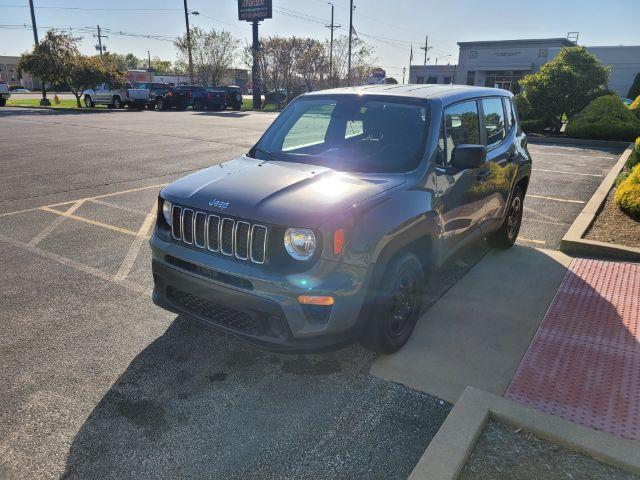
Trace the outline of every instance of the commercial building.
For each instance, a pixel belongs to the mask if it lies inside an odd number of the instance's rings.
[[[20,85],[25,88],[32,90],[38,89],[41,85],[39,81],[31,76],[26,72],[22,72],[22,78],[18,80],[17,65],[20,57],[16,56],[0,56],[0,80],[7,82],[10,85]]]
[[[427,65],[411,65],[410,70],[410,83],[448,83],[448,74],[453,74],[453,83],[503,88],[515,93],[519,91],[518,81],[525,75],[536,72],[542,65],[556,57],[562,48],[573,46],[576,44],[565,38],[550,38],[546,39],[535,39],[465,42],[459,42],[459,53],[458,64],[453,66]],[[636,74],[640,72],[640,46],[597,46],[586,47],[589,52],[595,55],[602,64],[611,66],[611,73],[608,88],[625,98]]]

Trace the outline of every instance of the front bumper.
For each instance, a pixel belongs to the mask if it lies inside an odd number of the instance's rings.
[[[215,328],[271,350],[291,352],[323,351],[341,346],[352,341],[361,309],[366,296],[365,281],[367,270],[321,259],[308,271],[303,274],[290,276],[266,272],[258,266],[232,260],[182,247],[178,244],[162,241],[155,233],[152,239],[154,288],[153,301],[159,306],[175,313],[186,315]],[[331,294],[334,298],[334,304],[324,317],[311,316],[297,301],[300,294]]]

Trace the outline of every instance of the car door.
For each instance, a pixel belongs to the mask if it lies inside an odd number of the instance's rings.
[[[109,98],[108,92],[108,88],[106,84],[102,84],[100,85],[99,85],[95,93],[94,98],[94,102],[97,103],[102,104],[109,103],[111,102],[107,102],[108,96]]]
[[[501,97],[489,97],[481,99],[481,119],[484,141],[487,147],[487,163],[489,171],[480,188],[484,189],[486,200],[486,204],[483,210],[484,217],[480,220],[483,233],[490,233],[501,224],[516,173],[516,167],[513,161],[516,155],[515,140],[515,133],[511,127],[514,122],[509,120],[503,100],[508,100]]]
[[[483,144],[483,138],[481,134],[480,109],[478,100],[467,100],[444,108],[438,151],[438,164],[435,168],[436,174],[436,184],[435,207],[440,218],[441,230],[441,246],[448,256],[468,241],[480,235],[480,225],[485,212],[486,193],[482,186],[488,174],[489,170],[486,164],[478,168],[459,169],[453,166],[451,160],[455,146],[468,144],[477,145]]]

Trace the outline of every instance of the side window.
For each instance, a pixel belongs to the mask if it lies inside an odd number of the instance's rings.
[[[504,109],[506,113],[506,130],[510,132],[511,128],[515,125],[515,119],[513,114],[512,103],[511,99],[507,98],[503,98],[504,108]]]
[[[363,123],[363,119],[357,119],[355,120],[348,120],[346,123],[345,135],[345,139],[346,139],[360,135],[362,135],[364,130]]]
[[[282,150],[284,152],[321,144],[325,142],[325,138],[329,125],[335,104],[324,104],[320,105],[313,105],[297,119],[285,136],[283,141]]]
[[[461,144],[480,144],[479,115],[476,101],[472,100],[454,105],[446,109],[444,113],[445,125],[445,135],[444,139],[446,154],[446,161],[450,163],[452,152],[454,147]]]
[[[506,137],[504,112],[501,99],[499,98],[486,98],[482,100],[482,104],[484,113],[484,122],[487,140],[487,146],[489,148],[498,144]]]

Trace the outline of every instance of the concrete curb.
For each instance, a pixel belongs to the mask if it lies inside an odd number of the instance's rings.
[[[607,197],[625,163],[635,148],[635,144],[631,143],[607,175],[589,201],[577,217],[561,241],[560,250],[568,254],[596,257],[640,261],[640,248],[628,247],[616,244],[584,239],[583,237],[595,219]]]
[[[42,106],[38,105],[34,106],[20,105],[7,105],[2,108],[12,108],[35,109],[61,111],[80,113],[101,113],[109,111],[113,111],[110,109],[91,109],[87,108],[67,107]]]
[[[560,137],[534,137],[528,136],[527,139],[528,143],[535,144],[555,144],[576,145],[596,147],[626,147],[629,142],[621,141],[613,141],[599,140],[583,139]]]
[[[502,397],[471,387],[467,387],[410,475],[409,480],[455,480],[462,470],[475,446],[480,435],[490,417],[507,424],[521,428],[543,439],[586,455],[597,460],[637,475],[640,475],[640,443],[616,437],[612,435],[585,427],[552,415],[536,410]]]

